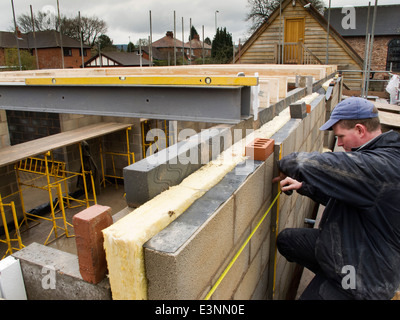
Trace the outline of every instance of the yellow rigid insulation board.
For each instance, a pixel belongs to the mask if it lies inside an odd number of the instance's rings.
[[[109,273],[109,277],[113,299],[119,300],[130,299],[147,299],[147,283],[144,262],[143,244],[166,227],[206,192],[215,185],[229,172],[235,168],[237,164],[245,160],[244,151],[247,143],[258,137],[269,138],[289,121],[290,117],[289,108],[285,108],[279,115],[220,154],[218,158],[205,165],[182,181],[180,185],[172,187],[152,199],[130,213],[109,227],[103,230],[105,250]]]

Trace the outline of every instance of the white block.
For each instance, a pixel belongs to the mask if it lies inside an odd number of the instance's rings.
[[[11,256],[9,256],[0,261],[0,298],[8,300],[27,300],[27,298],[24,284],[21,269],[19,260],[18,260]]]

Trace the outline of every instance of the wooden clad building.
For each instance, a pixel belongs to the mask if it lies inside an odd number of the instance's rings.
[[[363,61],[357,53],[334,28],[329,27],[329,38],[327,42],[327,21],[307,0],[283,0],[281,8],[278,6],[265,23],[260,26],[242,47],[240,54],[235,56],[235,63],[252,64],[268,63],[275,64],[328,64],[337,65],[339,70],[362,70],[363,66]],[[355,90],[361,88],[361,72],[345,72],[344,84],[348,87]],[[328,41],[328,61],[326,51],[327,43]]]

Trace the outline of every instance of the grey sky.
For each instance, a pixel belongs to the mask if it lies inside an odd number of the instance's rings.
[[[193,0],[189,1],[175,0],[162,1],[158,0],[75,0],[59,0],[61,13],[67,16],[76,16],[79,10],[83,16],[96,16],[104,20],[108,26],[107,35],[113,40],[114,44],[128,43],[130,39],[135,44],[139,38],[149,38],[149,13],[151,9],[152,15],[153,42],[165,35],[166,31],[174,29],[174,9],[176,13],[176,24],[177,38],[182,40],[182,16],[184,20],[185,43],[187,41],[189,32],[189,19],[192,18],[192,24],[202,36],[202,25],[205,29],[205,37],[212,39],[215,33],[215,16],[217,16],[217,27],[225,27],[232,34],[234,42],[238,43],[239,38],[243,39],[248,37],[249,24],[244,20],[249,10],[246,0]],[[30,12],[28,7],[32,4],[34,13],[41,10],[46,6],[57,10],[57,0],[14,0],[14,4],[16,15]],[[9,31],[12,24],[12,15],[11,0],[0,0],[0,31]],[[339,7],[345,5],[363,6],[368,4],[369,0],[331,0],[331,7]],[[399,4],[399,0],[379,0],[378,4]],[[329,0],[322,0],[328,7]],[[376,2],[371,0],[371,6]]]

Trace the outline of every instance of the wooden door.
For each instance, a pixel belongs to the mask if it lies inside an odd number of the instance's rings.
[[[285,21],[284,47],[284,63],[295,64],[302,64],[302,48],[301,44],[304,43],[305,19],[303,18],[286,18]]]

